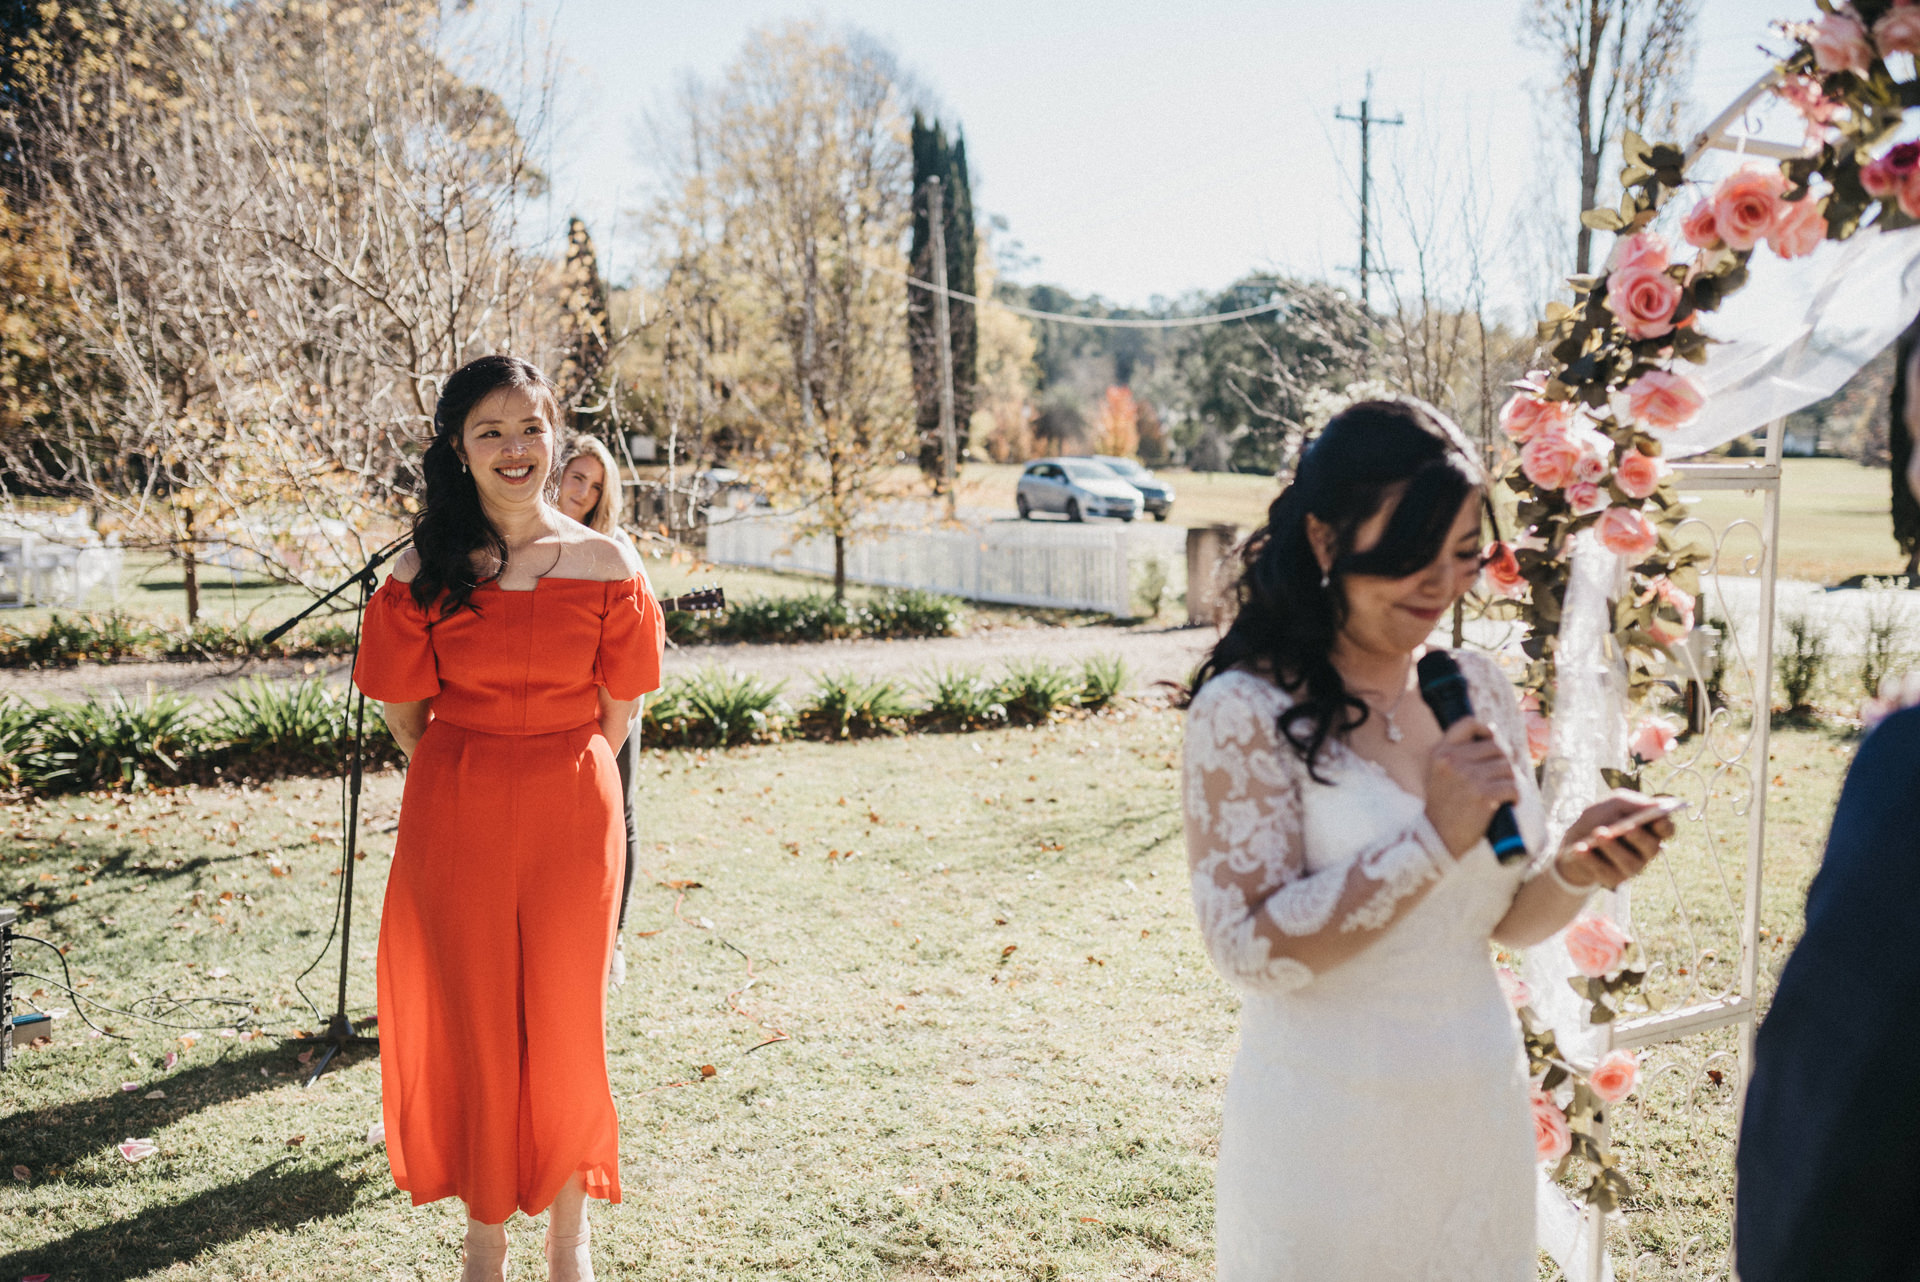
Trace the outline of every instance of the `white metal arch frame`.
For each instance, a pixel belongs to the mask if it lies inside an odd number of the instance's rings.
[[[1688,798],[1691,813],[1705,828],[1708,857],[1729,900],[1735,897],[1712,828],[1716,802],[1730,783],[1745,786],[1725,808],[1746,821],[1742,884],[1738,895],[1738,960],[1722,983],[1703,960],[1714,952],[1699,945],[1694,920],[1677,880],[1671,885],[1692,953],[1685,968],[1656,959],[1648,979],[1681,988],[1681,1005],[1610,1025],[1607,1047],[1644,1050],[1720,1029],[1735,1027],[1737,1034],[1737,1084],[1734,1090],[1734,1134],[1751,1072],[1760,998],[1762,875],[1765,861],[1769,741],[1784,422],[1768,425],[1764,457],[1750,462],[1679,462],[1675,469],[1683,489],[1756,495],[1761,499],[1757,522],[1742,518],[1717,531],[1700,518],[1691,518],[1680,527],[1702,530],[1714,553],[1714,572],[1702,598],[1711,592],[1721,620],[1735,618],[1725,592],[1724,556],[1730,539],[1750,534],[1758,542],[1757,554],[1742,558],[1745,577],[1757,582],[1757,609],[1754,610],[1751,652],[1737,627],[1720,642],[1746,672],[1752,720],[1743,735],[1724,706],[1711,714],[1689,750],[1666,761],[1649,783]],[[1779,81],[1779,70],[1769,70],[1721,112],[1685,148],[1688,171],[1711,149],[1782,160],[1804,154],[1804,148],[1734,133],[1734,127],[1752,103]],[[1585,1277],[1596,1282],[1607,1275],[1605,1218],[1597,1208],[1589,1208]],[[1663,1075],[1689,1075],[1676,1064],[1651,1067],[1642,1080],[1639,1113],[1644,1118],[1647,1095]],[[1695,1109],[1701,1077],[1723,1054],[1710,1055],[1688,1085],[1685,1108]],[[1694,669],[1682,675],[1700,690],[1704,705],[1706,675]],[[1627,1276],[1638,1277],[1640,1254],[1627,1260]],[[1731,1223],[1726,1264],[1713,1275],[1731,1275]],[[1671,982],[1684,972],[1686,985]]]

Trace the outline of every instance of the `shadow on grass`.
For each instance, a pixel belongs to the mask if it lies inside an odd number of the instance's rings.
[[[259,1230],[284,1231],[300,1225],[345,1214],[354,1204],[356,1183],[341,1176],[337,1163],[320,1168],[285,1169],[290,1157],[255,1173],[246,1180],[166,1205],[153,1206],[131,1217],[77,1232],[50,1243],[0,1256],[0,1279],[48,1273],[61,1282],[117,1282],[161,1273],[223,1244]]]
[[[0,1149],[0,1161],[40,1170],[69,1167],[82,1159],[108,1151],[127,1136],[149,1136],[197,1112],[287,1084],[290,1078],[270,1076],[276,1068],[288,1072],[299,1070],[295,1049],[273,1042],[256,1042],[252,1051],[232,1054],[212,1063],[190,1067],[170,1075],[152,1075],[149,1069],[133,1069],[131,1075],[143,1078],[137,1092],[113,1091],[0,1116],[0,1136],[7,1137]],[[164,1100],[146,1100],[142,1096],[154,1087],[166,1091]],[[12,1277],[0,1266],[0,1279]]]

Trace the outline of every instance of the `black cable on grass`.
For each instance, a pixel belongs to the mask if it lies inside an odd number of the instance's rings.
[[[75,1001],[115,1015],[179,1031],[215,1031],[222,1028],[239,1027],[246,1019],[210,1024],[177,1024],[160,1018],[158,1014],[144,1014],[137,1011],[114,1008],[82,994],[73,986],[71,971],[65,956],[57,945],[38,937],[16,933],[11,937],[16,941],[35,943],[50,949],[60,961],[65,983],[25,970],[15,970],[15,976],[34,979],[64,991]],[[169,994],[155,994],[131,1004],[170,1002],[162,1013],[171,1014],[197,1004],[223,1005],[240,1008],[249,1018],[254,1012],[253,1003],[243,999],[204,995],[176,998]],[[87,1025],[100,1035],[125,1040],[131,1039],[95,1024],[85,1011],[77,1006],[76,1011]]]

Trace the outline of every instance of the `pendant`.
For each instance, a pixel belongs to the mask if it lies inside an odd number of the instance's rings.
[[[1404,738],[1403,733],[1391,715],[1383,714],[1386,727],[1386,735],[1390,742],[1399,743]]]

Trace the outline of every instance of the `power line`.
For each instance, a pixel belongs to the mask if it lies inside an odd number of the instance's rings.
[[[1373,125],[1399,126],[1405,123],[1399,115],[1389,117],[1373,116],[1371,105],[1373,74],[1369,72],[1366,78],[1366,92],[1361,101],[1358,115],[1350,115],[1336,108],[1336,120],[1359,124],[1361,141],[1360,192],[1360,237],[1358,273],[1362,308],[1367,310],[1369,301],[1370,186],[1370,130]]]
[[[1182,328],[1226,322],[1284,310],[1290,305],[1283,299],[1235,311],[1188,317],[1146,318],[1092,317],[1042,311],[942,287],[893,268],[872,264],[882,271],[899,277],[911,285],[937,294],[942,292],[951,300],[1000,309],[1035,320],[1099,328],[1136,329]]]

